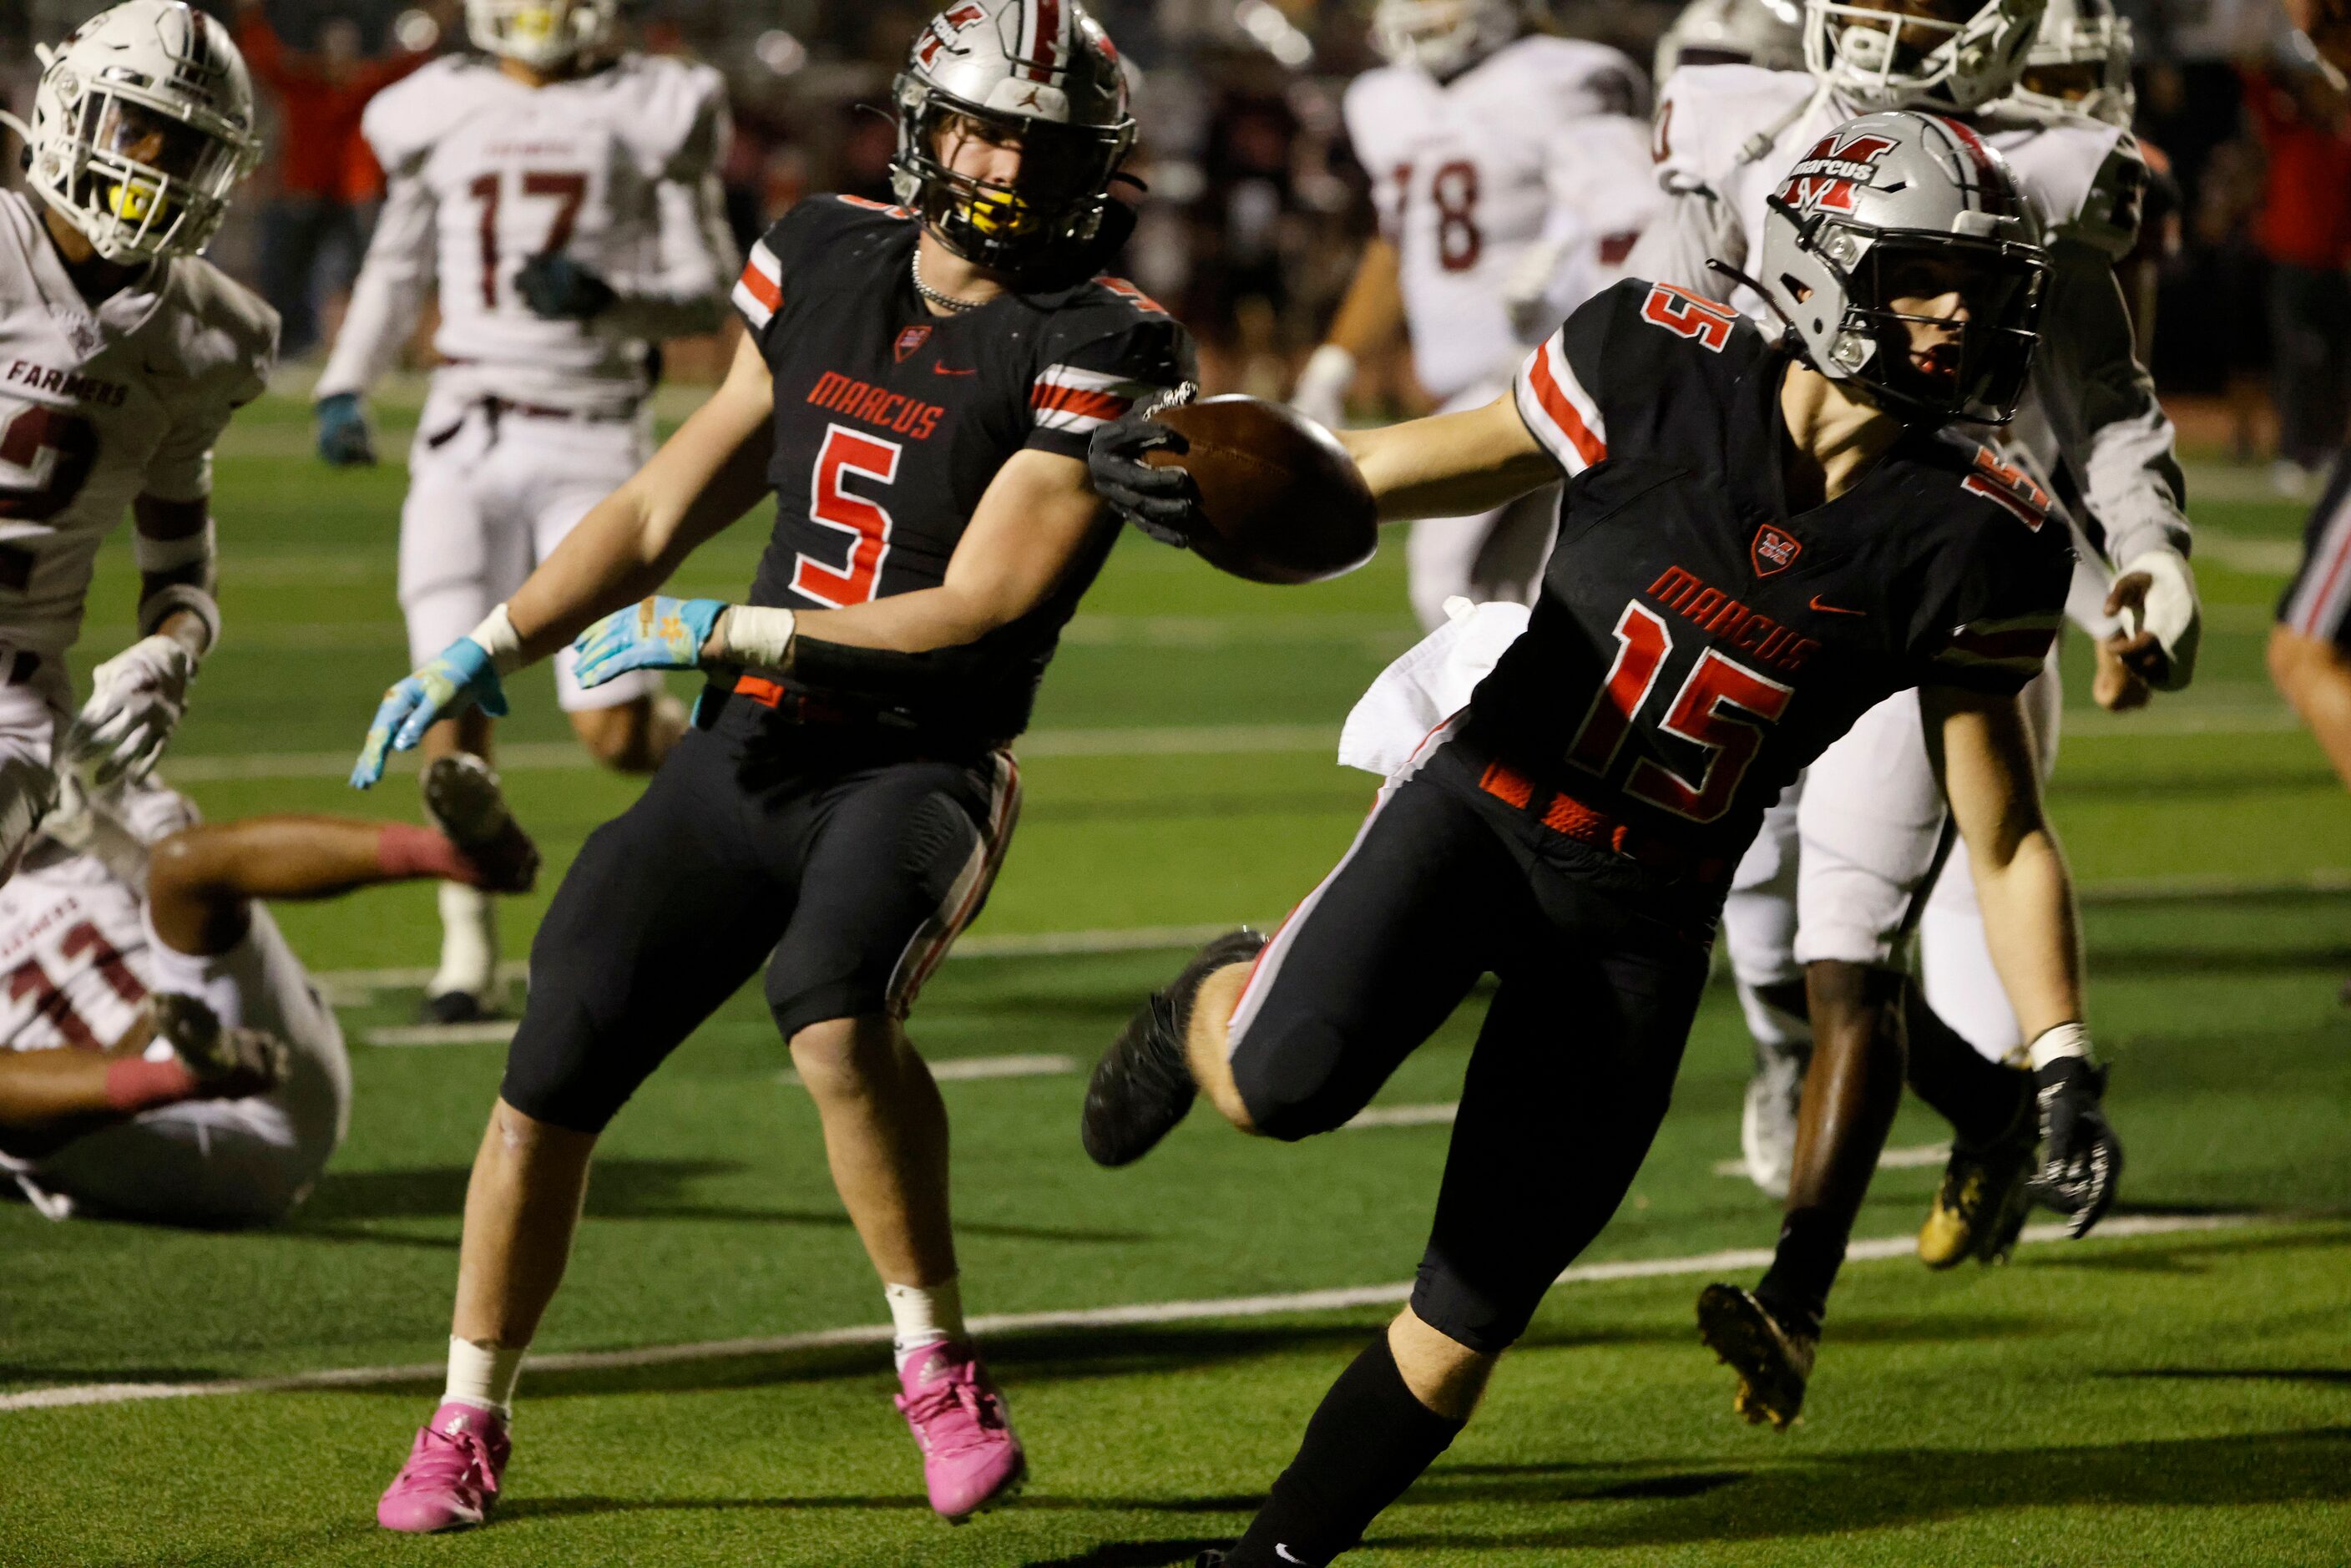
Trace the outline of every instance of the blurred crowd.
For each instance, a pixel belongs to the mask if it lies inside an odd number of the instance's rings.
[[[2240,455],[2274,458],[2284,486],[2333,452],[2351,412],[2351,131],[2336,57],[2351,63],[2351,35],[2336,40],[2294,0],[2123,0],[2137,40],[2137,126],[2171,197],[2149,208],[2158,305],[2152,364],[2165,391],[2213,395]],[[1326,324],[1374,217],[1340,123],[1339,97],[1349,77],[1373,64],[1364,0],[1092,0],[1135,71],[1143,141],[1134,170],[1153,192],[1123,266],[1138,284],[1183,315],[1202,340],[1205,375],[1218,387],[1279,395]],[[234,25],[270,108],[270,157],[214,254],[267,294],[284,315],[289,361],[315,354],[356,265],[381,180],[355,131],[367,98],[438,50],[464,46],[459,0],[202,0]],[[696,55],[728,75],[737,134],[725,172],[729,217],[746,242],[800,195],[820,189],[886,196],[893,128],[876,106],[928,9],[917,0],[640,0],[630,18],[642,48]],[[1667,0],[1551,0],[1542,26],[1614,44],[1645,63],[1677,8]],[[0,94],[20,110],[30,97],[32,41],[58,36],[98,0],[0,0]],[[1399,408],[1416,403],[1407,369],[1395,367],[1383,382]]]

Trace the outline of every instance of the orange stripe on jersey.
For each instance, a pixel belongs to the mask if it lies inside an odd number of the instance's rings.
[[[1530,382],[1542,408],[1567,436],[1586,465],[1604,461],[1607,454],[1604,443],[1590,430],[1552,374],[1549,345],[1536,351],[1530,363]]]
[[[779,282],[761,271],[755,259],[747,264],[740,280],[741,284],[758,303],[770,312],[779,309],[782,301]]]
[[[1123,416],[1132,405],[1134,400],[1102,392],[1072,387],[1039,384],[1032,388],[1031,401],[1034,407],[1042,412],[1066,413],[1085,417],[1115,420]]]

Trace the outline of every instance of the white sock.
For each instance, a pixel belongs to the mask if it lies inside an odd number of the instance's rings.
[[[884,1292],[893,1321],[893,1354],[898,1369],[903,1370],[921,1351],[941,1343],[967,1338],[957,1280],[951,1280],[942,1284],[927,1288],[884,1283]]]
[[[528,1349],[480,1344],[453,1336],[449,1343],[447,1379],[444,1387],[444,1403],[455,1402],[473,1406],[510,1418],[512,1400]]]
[[[491,895],[477,888],[444,881],[438,887],[438,903],[444,933],[440,967],[426,988],[428,997],[459,990],[490,999],[494,994],[497,952],[495,904]]]

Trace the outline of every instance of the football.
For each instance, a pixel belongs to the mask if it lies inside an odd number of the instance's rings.
[[[1190,472],[1202,501],[1203,526],[1188,540],[1191,549],[1215,567],[1245,580],[1273,584],[1301,584],[1327,580],[1362,566],[1376,550],[1377,527],[1374,498],[1356,466],[1329,430],[1283,405],[1248,396],[1228,395],[1168,407],[1151,416],[1184,436],[1185,451],[1157,450],[1147,458],[1155,466],[1177,465]]]

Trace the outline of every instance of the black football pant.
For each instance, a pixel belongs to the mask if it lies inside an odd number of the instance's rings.
[[[765,963],[768,1007],[783,1039],[826,1019],[882,1015],[904,1019],[923,982],[985,900],[1018,813],[1018,771],[1001,752],[950,760],[923,757],[906,742],[868,731],[792,725],[741,699],[729,702],[711,729],[688,731],[635,804],[592,834],[566,876],[532,945],[529,1001],[510,1049],[502,1091],[505,1101],[536,1119],[580,1131],[600,1133],[637,1085]]]
[[[1674,888],[1628,862],[1561,835],[1479,788],[1479,765],[1457,741],[1382,800],[1339,866],[1296,911],[1266,948],[1233,1017],[1229,1056],[1238,1089],[1257,1127],[1287,1141],[1338,1128],[1364,1108],[1398,1064],[1447,1018],[1485,972],[1500,981],[1468,1069],[1433,1228],[1411,1302],[1421,1320],[1477,1352],[1498,1353],[1520,1337],[1548,1287],[1600,1231],[1622,1200],[1661,1122],[1708,969],[1708,945],[1721,891]]]

